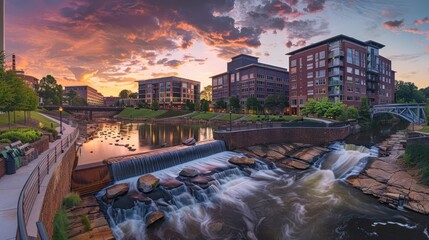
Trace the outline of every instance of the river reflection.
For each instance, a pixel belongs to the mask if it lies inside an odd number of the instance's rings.
[[[112,157],[130,154],[146,152],[157,148],[180,145],[183,140],[192,137],[199,141],[201,141],[213,139],[213,128],[208,126],[196,125],[146,123],[118,123],[102,123],[98,124],[98,131],[94,134],[94,138],[87,139],[78,152],[79,160],[79,165],[103,161],[105,159]]]

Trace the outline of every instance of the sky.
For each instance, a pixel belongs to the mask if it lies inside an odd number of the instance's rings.
[[[386,45],[379,53],[392,60],[392,68],[396,73],[396,79],[414,83],[420,88],[429,87],[429,0],[6,0],[6,61],[10,66],[12,53],[16,54],[17,68],[40,79],[49,74],[54,76],[62,86],[87,85],[95,88],[105,96],[117,96],[123,88],[137,92],[138,86],[135,81],[173,75],[199,81],[204,86],[211,84],[210,76],[225,72],[227,63],[231,57],[240,54],[247,54],[259,57],[260,62],[288,68],[288,52],[339,34],[344,34],[362,41],[373,40]]]

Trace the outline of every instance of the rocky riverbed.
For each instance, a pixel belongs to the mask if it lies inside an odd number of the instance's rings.
[[[347,180],[353,186],[360,189],[366,194],[370,194],[378,198],[381,203],[385,203],[394,208],[401,207],[425,214],[429,214],[429,186],[420,184],[416,172],[404,166],[399,158],[405,153],[404,144],[406,140],[405,132],[399,132],[396,134],[392,135],[379,146],[381,157],[369,160],[366,168],[358,176],[352,177]]]

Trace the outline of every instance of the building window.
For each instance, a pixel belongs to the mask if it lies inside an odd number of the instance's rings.
[[[349,67],[347,67],[347,73],[353,73],[353,68]]]
[[[321,85],[325,85],[326,84],[326,80],[324,79],[317,79],[316,78],[315,83],[316,86]]]
[[[290,71],[291,74],[295,74],[297,70],[296,67],[292,67]]]
[[[307,87],[312,87],[314,83],[313,81],[308,81],[307,83]]]
[[[324,71],[326,70],[318,70],[320,71],[316,71],[316,78],[323,77],[325,77],[326,72]]]
[[[307,64],[307,69],[310,69],[308,70],[313,69],[313,63],[309,63],[311,64]]]
[[[313,72],[312,71],[310,72],[307,73],[307,78],[313,78]]]
[[[355,69],[354,71],[355,75],[360,75],[360,70],[359,69]]]
[[[308,90],[307,91],[307,95],[314,95],[314,90],[312,89]]]
[[[319,57],[320,59],[324,59],[325,57],[325,51],[321,51],[320,53],[319,51]]]
[[[313,61],[313,55],[308,55],[307,58],[307,62],[312,61]]]
[[[297,89],[297,84],[296,83],[292,83],[291,85],[291,89]]]
[[[296,67],[297,61],[296,59],[295,59],[291,61],[291,67]]]

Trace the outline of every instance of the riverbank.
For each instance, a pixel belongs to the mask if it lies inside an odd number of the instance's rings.
[[[398,132],[387,139],[379,145],[380,153],[381,157],[372,159],[368,163],[366,167],[358,176],[352,177],[347,180],[351,185],[363,191],[363,193],[372,195],[377,198],[382,203],[387,204],[393,208],[403,208],[425,214],[429,214],[429,186],[421,184],[417,179],[419,178],[417,171],[409,168],[404,165],[400,159],[404,152],[404,144],[406,140],[405,132]]]

